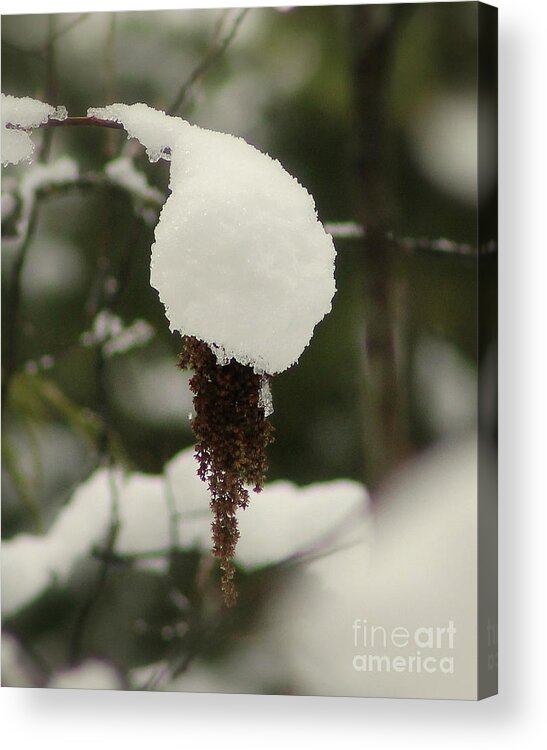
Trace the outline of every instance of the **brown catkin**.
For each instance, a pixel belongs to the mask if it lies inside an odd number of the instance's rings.
[[[209,346],[195,337],[187,336],[179,360],[179,368],[193,370],[194,374],[190,380],[190,387],[194,395],[195,416],[191,424],[197,441],[195,453],[198,463],[198,474],[208,485],[211,494],[213,555],[221,560],[222,590],[226,606],[233,606],[237,598],[237,591],[233,580],[235,571],[232,560],[239,535],[236,510],[246,508],[249,502],[249,494],[246,485],[251,485],[257,493],[263,486],[267,469],[266,448],[273,440],[274,428],[265,417],[263,408],[259,404],[259,394],[264,376],[256,374],[251,367],[243,365],[232,359],[226,365],[219,365]]]

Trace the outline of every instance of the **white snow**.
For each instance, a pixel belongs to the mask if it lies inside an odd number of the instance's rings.
[[[127,352],[137,347],[144,346],[153,338],[155,331],[145,320],[138,319],[126,327],[120,317],[113,314],[108,310],[101,310],[93,320],[92,329],[83,332],[80,337],[80,342],[86,347],[102,344],[103,354],[108,358],[115,354]]]
[[[142,103],[138,103],[133,105],[115,104],[102,108],[88,108],[87,116],[122,123],[129,137],[137,138],[145,148],[151,162],[155,162],[162,158],[169,159],[169,151],[177,141],[185,126],[190,127],[181,118],[169,116]]]
[[[272,394],[271,389],[271,384],[267,378],[263,377],[261,383],[258,403],[259,407],[263,409],[264,413],[264,417],[268,417],[272,415],[274,411]]]
[[[334,238],[349,239],[358,239],[364,237],[365,232],[363,227],[355,222],[348,221],[350,222],[333,222],[324,224],[325,230],[331,234]]]
[[[149,184],[145,174],[138,171],[132,159],[126,156],[122,156],[111,161],[105,165],[105,172],[110,181],[124,188],[141,200],[149,201],[156,203],[163,204],[165,197],[158,189]]]
[[[19,642],[13,635],[3,628],[1,639],[1,661],[2,683],[2,687],[35,687],[38,681],[37,678],[36,669],[32,663],[29,656],[25,653]]]
[[[375,508],[373,540],[369,520],[354,529],[358,542],[335,553],[322,555],[295,570],[269,597],[257,629],[241,638],[240,645],[215,662],[196,659],[183,674],[169,681],[169,671],[161,673],[156,690],[206,690],[212,692],[269,692],[271,685],[289,684],[296,693],[308,695],[384,696],[416,697],[417,688],[423,698],[469,698],[476,686],[476,661],[468,657],[476,648],[477,594],[476,579],[476,547],[469,541],[476,536],[477,470],[477,446],[474,437],[458,443],[440,445],[406,465],[383,490]],[[415,634],[417,628],[446,627],[451,620],[457,629],[453,648],[442,653],[454,657],[456,672],[448,677],[437,669],[431,673],[383,669],[367,672],[355,671],[354,658],[364,653],[390,660],[417,654],[413,641],[406,646],[381,638],[384,629],[389,635],[396,626]],[[364,642],[364,624],[379,628],[375,648]],[[265,542],[263,537],[256,536],[256,548]],[[249,530],[242,527],[242,544]],[[305,524],[305,515],[292,521]],[[485,507],[486,514],[495,513],[493,508]]]
[[[188,448],[175,455],[165,466],[164,473],[170,488],[176,500],[178,511],[187,515],[205,515],[208,524],[211,520],[209,507],[210,496],[205,483],[197,476],[197,465],[193,448]]]
[[[210,499],[206,484],[198,478],[193,449],[186,449],[167,463],[163,475],[131,474],[124,478],[119,472],[99,469],[77,488],[46,535],[21,534],[2,543],[2,609],[5,616],[12,615],[36,598],[54,581],[65,584],[77,562],[90,555],[93,548],[104,544],[112,518],[112,506],[115,499],[119,523],[115,551],[121,554],[166,553],[175,541],[181,549],[196,549],[207,555],[211,547],[211,522]],[[248,568],[281,562],[296,556],[328,552],[349,545],[362,538],[369,521],[367,492],[358,482],[339,480],[299,488],[290,482],[280,481],[267,485],[260,494],[253,493],[249,507],[238,515],[241,533],[235,561]]]
[[[43,189],[51,185],[54,186],[61,185],[65,183],[77,181],[79,173],[77,162],[69,157],[63,156],[56,160],[45,164],[38,163],[27,169],[22,178],[19,188],[19,192],[24,200],[30,200],[38,190]]]
[[[119,552],[131,554],[157,550],[168,549],[171,541],[170,537],[168,507],[164,481],[162,477],[142,474],[133,474],[128,479],[124,486],[120,499],[120,530],[115,549]]]
[[[349,545],[362,538],[368,519],[368,496],[362,484],[349,480],[336,480],[299,487],[287,481],[279,481],[269,484],[258,494],[253,494],[248,508],[238,514],[240,536],[236,550],[235,560],[246,567],[252,568],[286,560],[296,556],[318,552],[324,554],[329,550]]]
[[[472,689],[476,689],[476,662],[468,657],[476,646],[477,595],[476,580],[476,548],[470,541],[476,537],[477,512],[477,446],[474,437],[457,443],[442,444],[405,466],[378,498],[374,544],[367,554],[366,545],[362,544],[312,562],[278,600],[271,600],[264,615],[266,626],[265,640],[272,638],[280,647],[279,658],[285,658],[290,665],[293,681],[302,694],[381,695],[388,697],[416,697],[417,684],[422,698],[469,698]],[[420,626],[447,625],[452,619],[457,630],[454,648],[447,653],[455,659],[456,670],[449,680],[438,670],[430,674],[384,670],[368,673],[355,670],[351,665],[355,656],[370,651],[364,647],[362,631],[356,638],[351,625],[365,620],[372,626],[403,626],[413,633]],[[416,653],[415,648],[399,648],[388,642],[387,648],[371,652],[391,658]]]
[[[112,338],[104,344],[103,349],[105,356],[109,357],[115,354],[127,352],[137,347],[146,345],[153,337],[155,333],[154,329],[145,320],[137,319],[129,326],[120,331],[120,333]]]
[[[101,469],[79,486],[70,501],[61,511],[47,535],[22,534],[2,543],[2,611],[6,616],[14,613],[34,599],[56,579],[61,583],[66,579],[76,561],[89,553],[93,545],[102,539],[107,531],[110,518],[111,479],[107,471]]]
[[[47,686],[49,688],[68,689],[123,690],[123,683],[117,671],[114,666],[104,661],[97,659],[88,659],[76,667],[63,670],[54,673]]]
[[[16,164],[24,160],[30,160],[34,150],[34,144],[31,140],[29,130],[45,123],[50,119],[63,120],[67,118],[67,110],[63,107],[57,108],[29,97],[20,98],[9,95],[1,94],[2,162],[4,166],[10,163]]]
[[[19,534],[15,538],[2,542],[2,612],[5,617],[15,613],[22,607],[34,599],[53,582],[55,574],[51,564],[51,557],[52,547],[47,537],[25,534]]]
[[[7,191],[1,193],[1,217],[2,221],[7,220],[14,212],[17,206],[17,202],[13,194]]]
[[[78,181],[79,171],[77,163],[69,157],[65,156],[54,161],[44,164],[37,163],[28,168],[22,175],[18,190],[22,201],[21,214],[17,224],[17,232],[20,237],[24,237],[27,231],[37,192],[50,186],[57,186],[65,183]]]
[[[170,195],[164,205],[156,229],[151,261],[151,283],[158,291],[172,330],[196,336],[214,347],[221,362],[232,357],[260,372],[277,373],[294,364],[310,341],[315,326],[330,310],[335,289],[334,274],[335,246],[317,218],[314,201],[307,191],[276,161],[238,137],[203,129],[143,105],[114,104],[108,107],[88,110],[88,115],[123,123],[129,135],[141,141],[152,161],[164,157],[171,160]]]
[[[16,234],[13,238],[17,244],[22,243],[26,238],[38,191],[68,183],[78,182],[79,174],[78,164],[69,157],[65,156],[47,163],[36,163],[26,168],[19,168],[20,176],[19,183],[14,182],[9,193],[2,193],[2,219],[6,218],[17,209],[16,195],[19,194],[21,205],[20,213],[16,223]],[[55,268],[55,280],[59,274]],[[51,266],[51,257],[47,261]],[[4,210],[4,201],[6,197],[6,202]],[[60,241],[56,236],[56,242]],[[74,258],[72,262],[74,267]],[[44,239],[42,235],[42,243]]]
[[[362,538],[369,521],[368,496],[362,484],[349,480],[337,480],[298,487],[289,481],[278,481],[266,486],[261,493],[253,494],[248,508],[237,515],[241,534],[236,551],[236,562],[248,568],[259,567],[283,561],[293,557],[345,547]],[[181,548],[194,548],[206,553],[211,549],[211,526],[210,499],[206,486],[197,476],[193,449],[188,449],[175,456],[166,466],[167,485],[157,476],[134,474],[126,482],[120,495],[120,533],[116,546],[118,552],[134,554],[167,550],[172,542],[172,511],[176,514],[176,530]],[[171,493],[172,507],[170,511],[167,492]]]
[[[240,536],[236,550],[236,562],[246,567],[263,566],[313,551],[319,544],[323,550],[350,543],[356,528],[362,534],[362,522],[367,520],[368,496],[362,484],[349,480],[338,480],[299,487],[288,481],[279,481],[267,484],[260,493],[252,493],[249,507],[238,514]],[[206,486],[196,475],[196,465],[192,450],[185,450],[173,458],[166,466],[166,472],[177,510],[180,514],[179,529],[183,546],[194,546],[204,551],[211,548],[209,496]]]

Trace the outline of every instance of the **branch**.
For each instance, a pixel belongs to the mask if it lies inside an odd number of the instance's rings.
[[[394,240],[401,250],[411,253],[423,251],[435,253],[439,255],[455,256],[474,257],[496,254],[498,249],[496,241],[492,240],[482,245],[477,250],[476,246],[466,243],[458,243],[445,238],[434,239],[420,238],[395,238]]]
[[[102,119],[96,117],[80,116],[81,117],[71,116],[63,120],[55,120],[51,119],[42,125],[46,127],[50,126],[57,127],[75,126],[92,127],[90,126],[118,129],[122,130],[125,128],[121,123]]]
[[[385,237],[392,242],[396,249],[406,253],[418,253],[422,251],[435,253],[440,255],[473,257],[497,253],[497,243],[492,240],[480,246],[478,250],[475,246],[468,243],[460,243],[444,238],[433,239],[427,238],[396,237],[392,232],[387,232]],[[336,240],[360,241],[367,235],[366,227],[351,221],[349,222],[333,222],[324,224],[325,230]]]
[[[136,194],[127,187],[111,178],[105,173],[90,172],[71,179],[67,179],[61,182],[53,182],[39,188],[34,192],[31,204],[28,209],[31,214],[36,204],[48,199],[61,196],[76,190],[99,189],[109,189],[131,197],[135,205],[135,213],[148,226],[150,221],[137,207],[149,206],[159,210],[165,201],[165,196],[158,191],[157,197],[151,193],[146,196]],[[12,235],[5,235],[2,239],[4,241],[21,245],[27,241],[27,237],[30,231],[30,220],[21,222],[22,230]],[[19,195],[16,190],[10,194]]]
[[[120,529],[118,490],[112,468],[110,466],[111,510],[111,522],[107,541],[105,547],[107,554],[102,560],[93,590],[81,609],[75,623],[72,635],[70,650],[70,663],[77,663],[81,656],[84,638],[92,612],[102,593],[107,579],[111,563],[111,559]]]
[[[2,47],[9,49],[18,54],[28,56],[32,58],[39,64],[43,66],[45,58],[44,52],[39,50],[29,49],[21,47],[7,39],[2,41]]]
[[[38,63],[43,64],[47,53],[47,43],[43,49],[39,49],[23,48],[6,39],[7,40],[2,40],[2,45],[10,49],[19,54],[26,55],[35,58]],[[92,13],[86,12],[78,15],[78,17],[69,22],[63,27],[55,31],[50,35],[49,44],[63,36],[89,17]]]
[[[165,494],[168,515],[172,550],[175,550],[180,547],[180,538],[178,525],[181,515],[177,509],[173,487],[167,471],[164,476]]]
[[[203,59],[194,69],[182,85],[173,102],[167,111],[168,115],[175,115],[182,107],[193,86],[223,54],[234,38],[243,20],[251,8],[243,8],[235,18],[230,29],[224,38],[217,42],[215,33],[211,44]]]
[[[56,40],[70,31],[88,18],[91,14],[89,11],[84,13],[79,13],[78,17],[69,22],[63,27],[55,32],[52,39]]]
[[[385,167],[392,147],[390,124],[386,93],[389,88],[393,57],[400,27],[408,14],[402,5],[399,13],[372,5],[352,6],[353,56],[353,89],[356,129],[354,161],[358,218],[367,229],[360,244],[363,327],[362,434],[365,438],[363,464],[367,486],[374,488],[403,460],[409,449],[409,431],[407,399],[402,377],[403,363],[399,355],[397,321],[399,290],[396,265],[396,246],[389,236],[389,228],[393,225],[396,212],[392,183]]]
[[[35,230],[38,217],[38,203],[34,203],[26,226],[26,230],[13,265],[7,294],[10,321],[6,331],[6,354],[4,362],[4,370],[1,389],[1,403],[3,411],[6,404],[12,378],[16,370],[17,358],[17,346],[20,321],[20,306],[22,289],[21,285],[24,266]]]
[[[437,239],[427,238],[395,237],[391,231],[386,235],[401,252],[412,254],[426,252],[447,256],[477,257],[477,248],[469,243],[460,243],[442,237]],[[62,195],[78,189],[109,188],[131,194],[129,189],[100,172],[89,172],[74,179],[55,183],[37,190],[34,197],[38,201]],[[345,222],[324,222],[324,229],[338,242],[352,243],[363,239],[366,234],[366,228],[352,220]],[[74,125],[123,128],[120,124],[95,118],[79,117],[72,117],[63,122],[49,121],[50,125]],[[491,255],[497,252],[497,243],[492,240],[478,247],[478,255]],[[165,201],[165,196],[158,194],[157,198],[151,195],[141,199],[143,203],[160,209]],[[26,237],[26,231],[23,235],[7,236],[4,240],[22,242]]]

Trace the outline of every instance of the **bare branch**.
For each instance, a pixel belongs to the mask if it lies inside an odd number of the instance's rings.
[[[89,12],[78,14],[78,17],[69,22],[63,27],[57,30],[53,36],[53,39],[56,40],[63,36],[91,16]]]
[[[113,12],[109,16],[109,20],[104,49],[104,97],[106,102],[112,102],[116,101],[116,78],[117,74],[116,63],[116,36],[117,14]],[[111,130],[107,131],[106,148],[106,152],[110,157],[114,157],[116,152],[116,143],[115,136]]]
[[[175,115],[183,106],[191,92],[192,88],[197,81],[203,77],[211,66],[221,57],[235,37],[242,22],[251,8],[243,8],[235,18],[230,29],[224,37],[217,42],[214,34],[211,44],[203,59],[194,69],[190,74],[179,90],[173,102],[167,111],[168,115]]]
[[[102,119],[95,117],[82,116],[78,117],[68,117],[63,120],[55,120],[51,119],[44,123],[46,127],[50,126],[57,127],[75,126],[92,127],[90,126],[118,129],[122,130],[125,128],[121,123]]]
[[[19,54],[26,55],[34,58],[39,62],[43,64],[47,51],[47,45],[42,49],[23,48],[15,44],[9,40],[2,40],[2,45],[10,49]],[[78,15],[78,17],[67,23],[64,27],[57,29],[49,37],[48,44],[59,39],[66,34],[90,17],[91,13],[87,12]]]
[[[172,549],[174,550],[180,547],[179,522],[180,518],[180,514],[177,509],[174,490],[168,473],[166,471],[164,475],[165,496],[169,521],[171,544]]]
[[[106,554],[102,560],[94,586],[88,598],[82,607],[76,620],[72,635],[70,650],[70,663],[76,663],[80,658],[83,646],[83,641],[93,609],[100,598],[106,582],[111,565],[113,553],[120,528],[118,490],[111,466],[110,472],[111,506],[111,521],[107,541],[105,546]]]
[[[2,241],[16,247],[19,254],[24,250],[26,254],[26,245],[31,241],[34,228],[32,223],[34,212],[38,203],[78,190],[99,189],[107,189],[126,195],[132,195],[129,189],[109,178],[107,174],[91,172],[62,182],[51,183],[36,190],[32,198],[32,204],[28,207],[29,219],[19,223],[17,234],[3,236]],[[151,224],[150,219],[142,209],[146,205],[152,211],[156,211],[164,204],[164,198],[158,193],[157,199],[151,194],[145,198],[140,198],[134,201],[134,208],[137,217],[147,225]],[[128,246],[133,238],[132,233],[129,233]],[[18,195],[15,190],[12,195]]]
[[[324,229],[336,239],[360,240],[364,237],[365,231],[364,226],[352,221],[345,222],[328,222],[324,223]]]
[[[17,344],[19,336],[20,319],[21,285],[24,267],[30,245],[36,228],[38,216],[38,203],[35,203],[32,208],[27,226],[26,233],[22,241],[11,272],[7,296],[9,313],[9,324],[6,328],[6,352],[4,360],[3,375],[1,390],[1,399],[2,409],[6,406],[11,381],[17,366]]]
[[[400,238],[394,236],[392,232],[387,232],[387,238],[392,241],[397,249],[407,253],[413,253],[423,251],[435,253],[439,255],[477,257],[477,250],[475,246],[468,243],[460,243],[444,238],[433,239],[429,238],[412,238],[408,237]],[[336,240],[344,240],[353,241],[362,240],[366,235],[366,228],[355,222],[328,222],[324,224],[324,228]],[[487,255],[497,252],[497,242],[491,241],[479,247],[479,255]]]
[[[43,51],[25,48],[21,47],[6,39],[7,40],[2,40],[2,46],[9,49],[18,54],[27,56],[33,59],[42,66],[44,63],[45,56]]]

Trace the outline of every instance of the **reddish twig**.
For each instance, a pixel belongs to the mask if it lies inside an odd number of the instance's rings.
[[[91,126],[118,129],[124,129],[124,127],[121,123],[109,120],[106,120],[95,117],[82,116],[78,117],[70,116],[62,120],[49,120],[43,125],[50,126],[82,126],[87,127]]]

